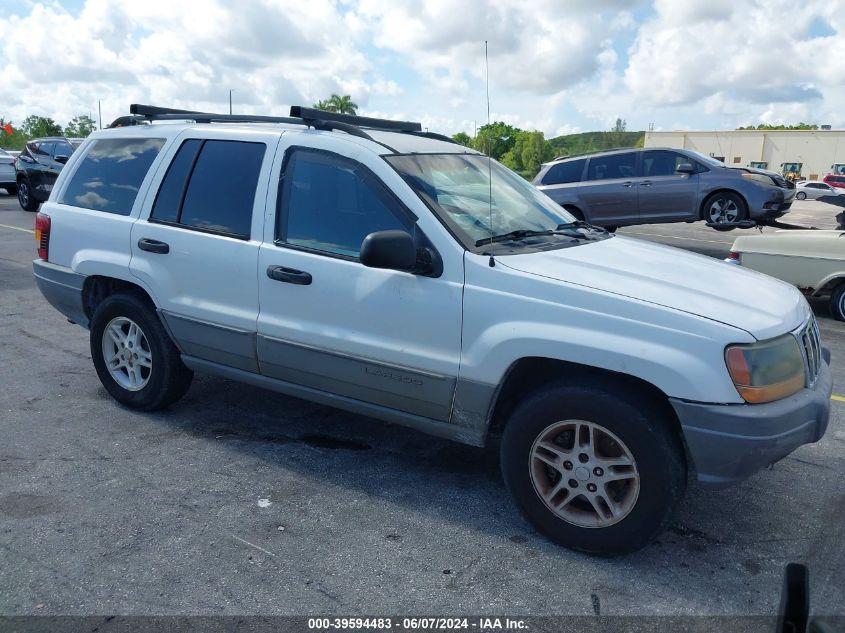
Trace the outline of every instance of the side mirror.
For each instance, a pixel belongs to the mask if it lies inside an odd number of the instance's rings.
[[[62,164],[66,164],[69,158],[69,156],[65,155],[56,155],[54,158],[55,161]]]
[[[371,233],[362,242],[359,258],[362,264],[368,267],[395,270],[412,273],[425,274],[431,271],[431,257],[426,249],[425,253],[426,257],[418,251],[412,236],[407,232],[399,230],[388,230]]]
[[[686,174],[690,175],[695,173],[695,167],[690,163],[680,163],[676,168],[676,172],[679,173]]]

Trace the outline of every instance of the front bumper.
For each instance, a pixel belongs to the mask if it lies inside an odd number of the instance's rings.
[[[725,405],[693,403],[674,399],[670,401],[680,421],[698,481],[704,486],[719,488],[739,483],[768,465],[785,457],[800,446],[820,440],[828,426],[832,388],[832,376],[828,362],[824,362],[815,386],[778,401],[764,404]]]

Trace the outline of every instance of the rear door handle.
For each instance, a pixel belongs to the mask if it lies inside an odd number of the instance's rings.
[[[623,187],[629,188],[633,186],[634,183],[630,181],[626,181],[628,182],[623,183]]]
[[[158,240],[147,238],[140,238],[137,244],[139,249],[152,253],[163,254],[169,254],[169,245],[166,243]]]
[[[312,276],[306,272],[282,266],[274,266],[272,265],[267,267],[267,276],[271,279],[286,283],[290,283],[298,285],[310,285],[312,282]]]
[[[644,181],[639,184],[642,186],[643,186],[647,187],[652,185],[651,181]]]

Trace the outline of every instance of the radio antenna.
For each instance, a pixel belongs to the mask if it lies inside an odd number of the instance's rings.
[[[491,130],[490,123],[490,108],[489,75],[488,42],[485,39],[485,57],[486,87],[487,123],[486,137],[487,141],[488,171],[488,181],[489,189],[488,193],[489,215],[490,241],[490,246],[492,250],[494,234],[492,200],[492,160],[491,156],[492,148],[492,141],[490,137]],[[489,253],[489,266],[494,268],[495,262],[492,253]]]

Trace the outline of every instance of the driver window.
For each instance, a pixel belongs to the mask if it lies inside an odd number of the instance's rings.
[[[328,152],[296,148],[287,158],[281,179],[276,240],[294,246],[349,258],[358,258],[361,244],[366,236],[373,232],[385,230],[404,230],[413,234],[414,220],[374,174],[360,163]]]

